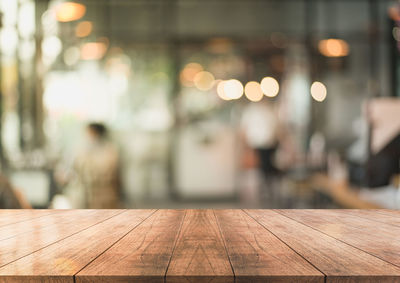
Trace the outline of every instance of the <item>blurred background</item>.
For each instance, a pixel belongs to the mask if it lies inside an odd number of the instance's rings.
[[[37,208],[277,208],[400,208],[400,2],[391,0],[115,0],[62,1],[55,0],[0,0],[1,21],[0,34],[0,136],[1,175],[0,180],[0,208],[32,207]]]

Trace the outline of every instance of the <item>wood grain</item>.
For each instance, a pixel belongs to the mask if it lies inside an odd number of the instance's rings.
[[[190,210],[70,210],[64,211],[0,210],[0,244],[0,282],[45,282],[52,283],[74,282],[78,283],[101,282],[211,282],[215,283],[230,282],[343,282],[400,282],[400,240],[399,211],[383,210]]]
[[[400,215],[400,211],[399,209],[395,210],[387,209],[377,209],[375,210],[371,209],[366,211],[373,211],[379,214],[379,213],[383,214],[394,215]]]
[[[219,223],[226,245],[227,249],[236,277],[236,282],[284,282],[324,282],[324,276],[300,256],[241,210],[216,210],[215,214]]]
[[[377,258],[371,255],[316,230],[289,218],[276,212],[268,210],[246,210],[247,213],[256,219],[256,220],[320,270],[327,276],[326,282],[365,282],[369,283],[378,282],[400,282],[400,269],[391,264]],[[319,214],[319,218],[323,221],[324,217]],[[298,210],[293,210],[295,215]]]
[[[30,220],[36,218],[48,215],[53,214],[57,212],[56,210],[40,210],[26,209],[22,210],[10,209],[0,209],[0,227],[16,223]]]
[[[354,215],[350,211],[344,210],[318,210],[320,211],[309,210],[287,211],[281,210],[280,213],[324,233],[351,245],[382,259],[400,267],[400,227],[383,223],[379,223],[374,220],[369,220],[368,218]],[[378,215],[375,217],[379,218],[382,216]]]
[[[47,230],[53,228],[50,226],[58,225],[58,226],[62,225],[67,227],[76,223],[77,219],[81,219],[83,215],[87,218],[88,217],[98,217],[99,212],[95,210],[52,210],[53,213],[34,218],[28,221],[24,221],[15,223],[0,227],[0,241],[16,236],[20,236],[25,233],[29,233],[37,231],[43,231],[45,234]],[[115,215],[119,211],[115,210]]]
[[[139,224],[147,217],[154,212],[151,210],[133,210],[126,211],[68,237],[9,264],[0,269],[1,280],[24,280],[26,276],[33,282],[74,282],[74,275],[88,264]]]
[[[356,209],[348,209],[343,212],[347,215],[355,216],[368,219],[368,220],[373,221],[380,223],[383,223],[396,226],[400,226],[400,211],[388,210],[378,210],[378,214],[376,210]]]
[[[214,214],[212,210],[187,210],[181,230],[168,270],[165,282],[234,282],[234,276],[224,244]]]
[[[159,210],[126,236],[78,273],[76,276],[76,283],[89,282],[163,282],[172,253],[185,213],[183,210]]]
[[[68,217],[71,224],[66,226],[64,223],[58,223],[53,221],[49,221],[49,225],[28,233],[26,233],[0,241],[0,267],[5,265],[22,257],[30,254],[53,243],[63,239],[69,236],[117,214],[122,212],[117,210],[97,211],[87,212],[82,210]]]

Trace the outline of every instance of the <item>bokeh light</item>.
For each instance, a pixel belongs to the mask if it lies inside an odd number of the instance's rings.
[[[213,87],[215,80],[215,79],[214,75],[209,72],[205,71],[201,71],[196,74],[193,80],[194,81],[194,85],[200,90],[205,91],[209,90]]]
[[[103,42],[89,42],[84,44],[81,48],[81,59],[84,60],[97,60],[101,59],[104,55],[107,49],[107,45]]]
[[[224,92],[228,98],[233,99],[239,99],[243,94],[243,90],[244,90],[243,86],[241,82],[235,79],[230,79],[225,82],[223,87],[224,91]]]
[[[227,100],[231,100],[226,94],[224,90],[224,85],[226,81],[222,80],[223,81],[219,81],[217,85],[217,93],[220,98],[227,101]]]
[[[279,92],[279,84],[276,79],[275,79],[272,77],[264,77],[261,82],[261,89],[264,94],[269,97],[276,97]]]
[[[312,83],[310,91],[311,91],[311,95],[315,101],[321,102],[324,101],[327,95],[327,90],[324,84],[320,82],[317,81]]]
[[[20,37],[27,38],[31,36],[35,33],[35,6],[34,1],[24,1],[19,4],[19,9],[18,28],[20,33]]]
[[[390,18],[394,21],[400,21],[400,12],[399,7],[397,3],[393,3],[388,9],[388,14]]]
[[[0,48],[3,54],[10,55],[14,53],[17,47],[18,43],[18,34],[16,30],[14,28],[10,27],[5,27],[1,29],[0,34]]]
[[[84,37],[88,36],[92,32],[93,26],[92,22],[88,21],[82,21],[76,26],[75,33],[76,36],[81,38]]]
[[[62,50],[62,43],[60,39],[56,36],[45,37],[44,39],[41,46],[43,55],[43,59],[46,63],[47,64],[51,64],[56,58],[60,53]]]
[[[80,58],[80,50],[78,47],[72,46],[74,47],[69,47],[69,48],[65,50],[63,58],[64,59],[64,63],[68,66],[72,66],[78,62]]]
[[[346,41],[345,41],[341,39],[327,39],[325,40],[321,40],[318,45],[318,48],[321,54],[327,57],[340,57],[347,56],[349,53],[349,46]]]
[[[188,63],[181,72],[180,75],[180,80],[182,84],[183,85],[189,87],[193,86],[194,84],[194,79],[197,73],[203,71],[203,67],[200,64],[196,63]]]
[[[249,81],[245,86],[245,96],[251,101],[255,102],[260,101],[263,97],[263,93],[261,89],[261,87],[259,83],[254,81]]]
[[[86,13],[86,9],[85,5],[79,3],[71,2],[65,2],[57,5],[55,9],[56,15],[57,20],[61,22],[68,22],[78,20],[82,18],[85,14]]]

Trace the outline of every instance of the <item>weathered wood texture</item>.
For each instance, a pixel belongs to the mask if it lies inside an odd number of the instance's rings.
[[[110,216],[109,211],[102,212],[98,210],[99,216],[105,214],[106,216],[92,220],[92,225],[85,225],[85,227],[80,227],[79,233],[69,234],[63,233],[63,238],[53,242],[42,248],[0,268],[0,278],[12,281],[19,279],[23,276],[30,276],[32,281],[38,276],[37,282],[74,282],[74,275],[78,272],[127,233],[143,221],[152,211],[143,211],[137,212],[125,211],[116,215],[114,211]],[[60,227],[55,226],[55,229],[48,231],[39,230],[37,235],[32,235],[32,240],[26,238],[22,244],[28,246],[30,242],[35,243],[35,239],[39,240],[42,236],[47,240],[48,233],[56,233]],[[80,218],[76,218],[76,223],[85,222],[85,216],[80,214]],[[15,249],[19,249],[18,242]],[[98,224],[93,226],[93,222]]]
[[[182,210],[159,210],[100,256],[80,272],[76,275],[77,282],[93,282],[94,280],[98,282],[164,282],[164,278],[180,228],[185,212]]]
[[[326,275],[327,282],[379,282],[378,279],[387,282],[400,282],[400,269],[391,264],[365,252],[358,248],[347,244],[337,239],[278,213],[270,210],[246,210],[249,214],[267,229],[273,233],[293,249],[299,254],[306,259]],[[314,213],[329,227],[330,226],[319,212]]]
[[[67,282],[85,283],[94,282],[202,282],[222,283],[238,282],[400,282],[400,212],[388,210],[67,210],[63,211],[47,210],[0,210],[0,282],[54,282],[58,283]]]
[[[381,219],[387,222],[387,218],[383,218],[379,215],[373,216],[367,212],[364,217],[360,217],[360,212],[356,215],[350,211],[342,210],[319,210],[318,213],[311,210],[299,210],[294,213],[290,211],[278,211],[282,214],[301,223],[313,228],[332,237],[371,254],[383,260],[391,263],[400,267],[400,227],[385,223],[377,222]],[[400,217],[393,216],[396,220]],[[393,223],[397,223],[393,219]]]
[[[224,245],[215,216],[212,210],[188,210],[185,217],[180,233],[168,270],[166,280],[168,282],[234,282],[234,275]]]
[[[231,259],[232,265],[238,282],[247,282],[252,279],[260,281],[277,282],[285,280],[300,282],[323,282],[324,278],[322,273],[317,270],[279,239],[264,228],[241,210],[222,210],[215,212],[225,240],[228,253]]]

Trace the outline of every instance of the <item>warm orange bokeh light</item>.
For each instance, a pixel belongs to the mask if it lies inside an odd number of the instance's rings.
[[[275,79],[272,77],[264,77],[261,81],[260,85],[261,87],[262,92],[267,96],[270,97],[274,97],[278,95],[279,91],[279,84],[276,79]]]
[[[346,41],[339,39],[328,39],[324,40],[321,40],[318,45],[318,48],[321,54],[328,57],[340,57],[347,56],[349,53],[349,46]]]
[[[231,100],[226,94],[224,90],[224,85],[226,81],[219,81],[219,83],[217,85],[217,93],[220,98],[227,101],[227,100]]]
[[[85,5],[77,3],[71,2],[65,2],[58,5],[57,5],[55,9],[56,15],[57,20],[61,22],[67,22],[74,21],[80,19],[84,16],[86,12],[86,8]]]
[[[197,73],[203,71],[203,67],[200,64],[196,63],[188,63],[181,72],[180,75],[180,80],[182,84],[183,85],[189,87],[194,85],[194,79]]]
[[[84,60],[98,60],[102,58],[105,54],[107,47],[105,43],[101,42],[88,42],[90,43],[85,43],[81,48],[81,59]]]
[[[195,85],[197,89],[204,91],[210,90],[213,86],[215,81],[214,75],[209,72],[205,71],[201,71],[196,74],[193,80],[194,84]]]
[[[245,86],[245,95],[250,101],[255,102],[260,101],[263,97],[264,94],[263,93],[261,87],[259,83],[254,81],[249,81]]]
[[[399,8],[398,4],[394,4],[393,6],[389,7],[388,12],[390,18],[394,21],[400,21],[400,6]]]
[[[75,33],[76,36],[81,38],[87,36],[92,32],[93,26],[92,22],[88,21],[82,21],[76,26]]]

